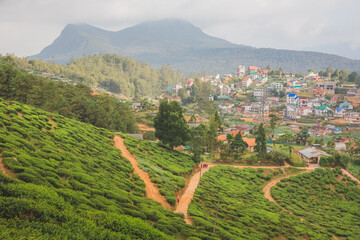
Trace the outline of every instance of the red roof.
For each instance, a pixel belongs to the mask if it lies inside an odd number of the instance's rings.
[[[243,139],[247,144],[249,147],[254,147],[255,145],[255,139],[251,138],[246,138],[244,137]]]
[[[299,110],[304,110],[310,108],[308,107],[302,107],[304,108],[299,108]]]
[[[217,137],[218,142],[219,141],[225,141],[227,139],[226,136],[220,135]]]
[[[249,80],[249,77],[246,77],[242,80],[246,81]]]
[[[100,95],[100,93],[98,92],[92,92],[91,95]]]

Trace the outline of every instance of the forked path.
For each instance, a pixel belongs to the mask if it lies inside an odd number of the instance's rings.
[[[201,168],[201,173],[200,171],[195,173],[190,180],[185,191],[181,197],[179,203],[178,203],[176,208],[175,213],[181,213],[184,215],[184,219],[187,224],[192,224],[191,218],[188,215],[188,207],[194,195],[194,193],[200,181],[200,174],[203,176],[204,172],[208,171],[210,166],[206,168]]]
[[[170,204],[166,201],[165,197],[160,194],[158,189],[156,185],[152,182],[149,176],[146,172],[139,168],[138,164],[133,154],[130,153],[127,149],[124,143],[124,138],[123,140],[120,136],[116,135],[114,138],[114,143],[116,148],[120,149],[122,153],[122,156],[129,160],[131,162],[132,166],[134,169],[134,173],[138,175],[143,180],[145,184],[146,196],[147,198],[152,199],[160,203],[163,207],[167,209],[171,209],[171,208]]]

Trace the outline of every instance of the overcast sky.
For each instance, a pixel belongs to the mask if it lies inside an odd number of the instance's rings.
[[[109,30],[117,31],[130,26],[149,20],[158,20],[166,18],[180,18],[188,21],[200,28],[206,33],[235,43],[248,45],[256,47],[266,47],[282,49],[307,50],[320,50],[324,52],[335,53],[353,58],[360,59],[360,0],[102,0],[0,0],[0,54],[13,53],[17,56],[27,56],[39,53],[43,48],[52,43],[67,23],[86,23]]]

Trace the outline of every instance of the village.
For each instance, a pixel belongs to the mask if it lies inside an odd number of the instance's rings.
[[[241,132],[249,153],[254,151],[255,141],[253,128],[262,123],[269,125],[272,116],[276,115],[280,120],[278,125],[268,140],[267,152],[273,151],[272,141],[284,144],[284,140],[280,141],[286,133],[291,133],[295,139],[302,134],[306,134],[307,142],[302,144],[294,140],[293,145],[300,145],[291,151],[303,160],[305,164],[319,164],[320,156],[331,156],[327,153],[344,153],[354,144],[353,137],[358,137],[360,133],[360,90],[351,78],[357,77],[356,73],[349,74],[343,70],[334,70],[329,67],[326,71],[315,72],[311,70],[306,74],[287,73],[280,70],[272,70],[268,68],[238,66],[237,71],[232,74],[201,76],[187,80],[185,86],[180,83],[166,89],[170,99],[182,102],[180,91],[185,88],[187,95],[191,96],[192,87],[196,79],[211,84],[211,93],[207,101],[215,103],[226,127],[218,133],[217,139],[226,143],[228,134],[234,137]],[[196,123],[192,122],[187,123],[191,127],[196,127],[201,123],[205,123],[209,120],[197,113],[198,118]],[[190,114],[194,114],[193,105],[183,103]]]

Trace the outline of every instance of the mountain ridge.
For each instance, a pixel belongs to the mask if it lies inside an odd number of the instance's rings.
[[[61,64],[68,63],[71,59],[80,57],[85,54],[89,55],[103,53],[114,53],[124,56],[129,56],[138,61],[145,62],[156,68],[169,64],[175,69],[179,69],[186,73],[193,72],[225,73],[234,71],[238,65],[256,65],[262,67],[269,65],[273,68],[281,67],[285,70],[296,72],[305,72],[310,68],[318,70],[325,69],[329,66],[336,68],[360,72],[360,60],[354,60],[335,55],[310,51],[301,51],[266,48],[258,48],[232,43],[223,39],[207,35],[199,28],[186,21],[177,19],[165,19],[165,20],[146,22],[118,31],[109,31],[86,24],[67,24],[57,39],[51,44],[43,49],[39,54],[28,57],[48,61],[52,59]]]

